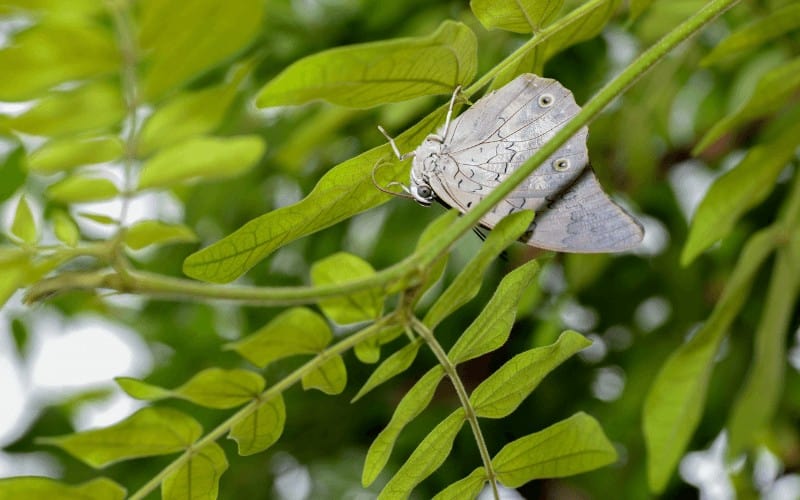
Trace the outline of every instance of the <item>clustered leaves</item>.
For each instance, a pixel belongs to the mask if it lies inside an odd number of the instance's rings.
[[[231,110],[244,99],[261,108],[306,104],[317,100],[358,110],[433,95],[449,95],[460,84],[467,99],[503,85],[522,72],[541,72],[549,59],[575,44],[596,37],[621,10],[618,0],[471,1],[472,13],[483,28],[530,35],[513,53],[478,76],[478,37],[468,23],[445,20],[425,34],[332,48],[300,58],[267,80],[258,67],[272,48],[262,48],[262,25],[270,7],[261,0],[104,2],[46,0],[0,6],[0,15],[24,15],[29,20],[0,51],[0,68],[13,68],[15,77],[0,79],[0,101],[33,101],[22,113],[0,117],[0,133],[14,144],[0,168],[0,199],[14,206],[0,249],[0,304],[24,287],[31,302],[76,289],[106,289],[144,295],[235,300],[256,305],[289,306],[256,330],[222,347],[236,357],[237,367],[208,366],[179,384],[166,387],[132,378],[116,379],[122,391],[148,405],[112,426],[38,439],[37,443],[57,447],[95,469],[136,458],[172,455],[177,458],[129,495],[124,486],[102,476],[75,486],[46,478],[20,477],[0,480],[0,498],[142,498],[160,487],[165,499],[216,498],[229,460],[220,438],[234,440],[239,456],[261,453],[278,443],[293,409],[284,396],[295,385],[329,395],[342,395],[351,376],[344,356],[352,349],[360,362],[375,366],[351,401],[356,405],[378,387],[409,370],[427,348],[437,362],[405,392],[367,452],[360,480],[366,489],[380,480],[394,456],[399,466],[381,487],[379,498],[406,498],[449,459],[461,429],[468,426],[481,460],[473,471],[436,494],[437,499],[475,498],[487,487],[497,499],[500,486],[518,488],[533,480],[577,475],[615,462],[618,454],[596,419],[583,411],[500,445],[486,441],[481,424],[511,417],[547,375],[592,343],[571,329],[511,356],[468,391],[460,373],[464,364],[505,347],[542,264],[534,259],[507,273],[448,350],[440,344],[444,321],[479,295],[489,266],[529,228],[535,214],[521,211],[502,220],[441,292],[436,287],[445,272],[449,251],[467,227],[452,210],[425,227],[412,254],[382,271],[360,256],[342,251],[318,259],[309,267],[307,288],[228,285],[285,246],[382,204],[390,198],[373,184],[407,179],[409,163],[396,161],[388,144],[367,150],[327,170],[307,196],[256,217],[184,258],[183,273],[199,282],[141,270],[134,260],[142,249],[201,241],[197,229],[173,220],[125,220],[127,207],[138,197],[155,193],[185,196],[196,184],[244,176],[265,163],[266,141],[254,120],[233,128],[228,121]],[[775,256],[755,341],[753,362],[728,420],[732,453],[747,450],[775,415],[783,385],[786,342],[800,287],[800,179],[795,173],[775,222],[749,235],[709,319],[662,365],[643,406],[650,490],[663,492],[702,418],[717,355],[766,261]],[[795,159],[800,137],[800,105],[790,102],[800,86],[798,59],[787,57],[760,77],[740,106],[708,127],[692,152],[700,156],[757,119],[770,121],[733,167],[716,180],[694,214],[680,259],[685,266],[735,231],[745,214],[774,194],[776,181]],[[800,8],[789,3],[734,31],[703,58],[701,64],[713,69],[800,28]],[[445,378],[459,401],[418,443],[408,457],[396,459],[395,449],[406,428],[429,408]],[[442,123],[447,106],[442,104],[395,138],[401,152],[409,151]],[[716,0],[700,6],[678,33],[691,34],[736,1]],[[226,412],[224,421],[207,430],[189,410],[177,410],[170,400],[182,400],[180,407]],[[633,62],[629,74],[641,75],[681,40],[654,43],[652,59]],[[609,262],[603,257],[578,270],[567,259],[567,272],[588,283]],[[632,0],[627,7],[630,21],[658,8],[658,1]],[[619,78],[609,83],[606,103],[626,90]],[[89,238],[89,221],[108,229],[106,240]],[[103,213],[94,202],[120,201],[121,213]],[[266,81],[257,93],[247,93],[249,80]],[[274,368],[289,357],[295,363],[289,372]],[[633,143],[621,155],[642,155]],[[281,374],[268,385],[264,372]]]

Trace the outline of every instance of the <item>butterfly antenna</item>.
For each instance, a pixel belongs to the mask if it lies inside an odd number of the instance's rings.
[[[415,199],[411,193],[409,188],[400,182],[394,181],[387,184],[386,187],[381,186],[377,181],[375,173],[384,163],[380,160],[373,168],[371,174],[372,181],[375,187],[382,192],[397,197],[412,199]],[[403,192],[392,191],[388,188],[396,185],[400,187]]]
[[[462,88],[459,84],[455,89],[451,98],[449,105],[445,123],[444,130],[442,136],[443,141],[447,136],[452,117],[453,112],[456,99]]]

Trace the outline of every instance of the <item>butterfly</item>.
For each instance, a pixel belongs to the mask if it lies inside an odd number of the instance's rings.
[[[429,135],[413,152],[402,155],[391,137],[380,127],[399,159],[413,156],[409,186],[402,186],[407,195],[426,207],[435,201],[466,214],[558,132],[580,110],[571,92],[557,81],[532,74],[522,74],[501,88],[486,94],[460,116],[450,120],[458,89],[453,95],[445,124],[438,133]],[[642,226],[605,193],[590,165],[586,142],[589,129],[583,127],[479,221],[482,226],[490,230],[505,216],[521,210],[535,210],[535,219],[520,241],[535,247],[562,252],[583,253],[619,252],[637,247],[645,235]]]

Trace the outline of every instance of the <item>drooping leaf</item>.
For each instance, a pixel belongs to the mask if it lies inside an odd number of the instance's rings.
[[[382,499],[406,498],[411,492],[413,488],[435,471],[444,461],[450,453],[455,438],[465,422],[464,410],[460,408],[451,414],[436,426],[420,443],[409,458],[386,485],[377,498]]]
[[[124,488],[110,479],[102,477],[94,479],[78,485],[69,485],[47,477],[10,477],[0,479],[0,500],[39,499],[80,500],[123,500],[127,494]]]
[[[254,167],[265,151],[265,143],[261,137],[254,135],[233,137],[203,137],[191,138],[162,150],[143,164],[139,182],[139,189],[168,187],[178,183],[193,180],[209,180],[231,177],[241,174]]]
[[[733,33],[714,46],[713,50],[700,61],[702,65],[709,66],[731,57],[738,56],[746,53],[751,49],[759,47],[772,40],[777,39],[792,31],[800,29],[800,5],[789,3],[770,12]]]
[[[176,470],[168,475],[162,484],[162,500],[215,500],[218,494],[220,477],[228,467],[228,462],[222,448],[216,442],[211,442],[198,450],[194,450],[191,458]]]
[[[46,22],[42,22],[15,35],[12,42],[0,50],[0,68],[13,68],[14,78],[0,78],[0,101],[21,101],[38,97],[41,92],[57,84],[69,81],[82,79],[118,71],[120,56],[110,32],[102,27],[87,20],[82,22],[75,19],[68,21],[52,19]]]
[[[27,176],[27,172],[25,168],[26,153],[23,145],[19,146],[10,151],[0,163],[0,178],[2,178],[2,182],[0,182],[0,203],[11,197],[25,182]]]
[[[759,324],[754,336],[754,350],[750,368],[730,412],[727,426],[729,439],[728,454],[732,457],[738,456],[747,447],[753,444],[755,439],[772,424],[784,390],[785,364],[787,357],[787,338],[800,293],[800,275],[797,271],[800,266],[800,232],[794,230],[800,221],[800,176],[794,180],[794,186],[781,214],[780,221],[790,239],[776,249],[776,257]]]
[[[538,261],[531,260],[505,276],[499,285],[495,293],[476,319],[470,325],[453,346],[448,353],[448,357],[455,365],[478,357],[502,346],[508,338],[516,316],[517,306],[524,292],[532,283],[539,269]]]
[[[126,113],[125,103],[118,85],[108,81],[95,81],[67,91],[53,91],[41,99],[28,111],[9,120],[8,125],[15,130],[34,135],[57,136],[94,131],[104,131],[120,123]]]
[[[319,301],[320,306],[325,314],[333,321],[340,324],[348,324],[377,319],[382,312],[384,296],[380,289],[361,291],[351,295],[333,297]],[[311,276],[312,284],[316,286],[338,284],[375,274],[373,267],[366,261],[355,255],[343,252],[339,252],[314,263],[311,268]]]
[[[644,407],[643,425],[648,459],[648,481],[652,491],[658,492],[663,490],[695,429],[703,412],[707,390],[715,356],[725,333],[747,297],[754,274],[773,250],[780,232],[774,227],[757,232],[746,244],[722,295],[708,320],[694,336],[675,351],[664,364],[649,390]]]
[[[76,174],[65,178],[49,186],[46,191],[46,196],[54,201],[67,204],[74,203],[96,201],[104,200],[114,198],[119,194],[119,190],[113,182],[105,178],[84,176]]]
[[[38,240],[39,234],[32,211],[24,195],[18,201],[11,227],[10,229],[12,234],[24,242],[30,245],[34,245]]]
[[[457,85],[470,83],[477,69],[477,40],[467,25],[447,20],[434,33],[426,37],[397,39],[330,49],[304,58],[291,65],[261,89],[255,103],[260,107],[300,104],[320,99],[339,105],[366,108],[390,102],[396,102],[431,94],[452,94]]]
[[[231,349],[255,365],[263,368],[273,361],[298,354],[316,354],[324,350],[333,338],[330,328],[323,318],[316,313],[306,308],[297,307],[287,310],[276,317],[266,325],[252,334],[240,340],[226,345],[226,349]]]
[[[400,401],[390,421],[371,444],[366,457],[362,475],[362,485],[366,487],[373,483],[385,466],[390,456],[397,438],[402,429],[425,409],[433,397],[435,391],[444,375],[444,370],[438,365],[433,367],[421,378],[414,385]]]
[[[432,329],[453,312],[473,298],[477,293],[482,283],[482,276],[488,267],[501,252],[525,232],[533,219],[533,213],[529,211],[521,211],[504,218],[489,234],[478,252],[434,303],[425,316],[423,322]]]
[[[453,483],[433,497],[433,500],[456,500],[473,499],[477,498],[486,480],[486,471],[481,467],[476,469],[466,477]]]
[[[544,377],[566,360],[579,351],[589,346],[591,342],[579,333],[569,330],[562,333],[556,342],[550,345],[526,351],[515,356],[481,383],[471,394],[470,400],[477,416],[488,418],[502,418],[512,413],[519,405],[537,386]]]
[[[265,386],[265,380],[258,374],[250,370],[238,369],[227,370],[219,368],[210,368],[202,371],[193,376],[189,381],[174,390],[174,395],[188,400],[202,406],[221,409],[237,407],[256,398],[263,390]]]
[[[63,210],[58,210],[53,213],[52,218],[53,230],[55,235],[59,240],[67,245],[72,247],[76,246],[80,238],[80,232],[74,220]]]
[[[244,419],[233,425],[228,437],[237,442],[239,454],[244,456],[258,453],[268,448],[279,439],[284,427],[286,416],[285,404],[280,394],[264,402],[259,403],[257,409]]]
[[[169,224],[156,220],[143,220],[132,225],[127,231],[125,235],[125,242],[127,246],[135,250],[156,244],[179,243],[192,242],[196,241],[197,237],[191,229],[184,225],[177,225]]]
[[[334,395],[341,393],[346,388],[347,376],[346,368],[342,356],[336,355],[327,360],[320,366],[302,377],[302,385],[304,390],[317,389],[327,394]]]
[[[794,156],[796,147],[800,142],[800,122],[795,122],[787,129],[768,141],[751,148],[739,164],[716,180],[700,204],[692,221],[688,237],[681,256],[681,263],[686,266],[693,261],[699,254],[718,240],[726,236],[745,212],[757,205],[767,197],[774,187],[776,178]]]
[[[233,233],[219,241],[189,256],[184,262],[183,270],[188,276],[205,281],[223,283],[236,279],[276,249],[296,239],[323,229],[388,200],[388,196],[377,189],[372,180],[372,171],[376,164],[391,155],[389,145],[384,145],[361,154],[336,166],[322,177],[312,192],[300,202],[274,210],[250,221]],[[412,144],[416,146],[444,115],[446,108],[442,107],[397,138],[398,147],[408,148]],[[378,177],[379,183],[390,170],[392,180],[398,178],[401,172],[407,172],[407,165],[394,163],[380,169]]]
[[[89,164],[106,162],[115,160],[121,157],[124,151],[124,145],[118,137],[114,136],[87,138],[73,138],[51,141],[29,155],[28,169],[33,172],[45,175],[51,174]]]
[[[421,339],[417,339],[394,353],[383,361],[373,372],[351,402],[355,402],[376,387],[393,377],[405,371],[413,362],[418,352],[422,342]]]
[[[170,90],[187,82],[240,52],[249,45],[260,31],[266,4],[260,0],[232,0],[221,3],[215,0],[195,0],[191,2],[175,2],[168,0],[145,0],[140,7],[140,19],[139,43],[144,53],[148,55],[143,85],[143,94],[146,100],[155,100]]]
[[[617,458],[617,453],[596,420],[587,414],[580,412],[567,419],[552,425],[543,430],[518,439],[505,445],[491,461],[500,481],[506,486],[516,488],[534,479],[564,477],[595,469],[614,462]]]
[[[197,440],[202,433],[202,428],[198,422],[185,414],[170,408],[147,407],[140,410],[124,420],[107,428],[86,431],[63,436],[40,438],[39,442],[59,447],[92,467],[99,468],[116,462],[133,458],[169,454],[184,450]]]
[[[235,98],[238,86],[249,70],[249,64],[235,69],[230,81],[200,90],[178,94],[156,110],[145,122],[139,135],[138,148],[141,155],[147,156],[158,149],[178,143],[191,137],[212,132],[218,127]]]
[[[714,125],[703,137],[693,149],[692,154],[698,155],[725,134],[748,122],[771,114],[786,107],[786,103],[800,88],[800,56],[765,73],[759,81],[748,100],[737,110],[718,121]]]
[[[564,0],[470,0],[470,7],[477,18],[486,29],[502,29],[518,33],[532,33],[537,31],[552,20],[559,12],[564,5]]]

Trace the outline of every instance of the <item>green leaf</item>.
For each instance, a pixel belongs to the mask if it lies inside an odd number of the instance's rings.
[[[377,362],[380,358],[380,338],[376,336],[365,339],[354,346],[354,353],[359,361],[366,364],[372,364]]]
[[[737,456],[754,442],[765,430],[769,430],[779,406],[784,387],[786,351],[789,344],[786,337],[797,309],[797,300],[800,293],[800,245],[800,233],[796,229],[800,213],[800,177],[795,177],[793,190],[785,203],[780,220],[790,240],[776,250],[777,255],[764,301],[764,307],[759,324],[754,336],[754,351],[750,369],[731,410],[727,426],[729,438],[728,456]]]
[[[415,250],[419,252],[439,235],[445,229],[453,224],[461,214],[458,210],[450,209],[442,215],[438,217],[427,226],[420,236],[416,245]],[[439,259],[430,265],[426,274],[424,281],[419,287],[419,291],[416,298],[417,302],[421,299],[425,292],[437,282],[445,271],[448,260],[449,253],[445,252]],[[406,287],[407,283],[398,283],[396,286]],[[398,293],[402,288],[397,288]],[[396,291],[392,287],[391,292]]]
[[[474,34],[465,24],[445,20],[430,36],[367,43],[331,49],[306,57],[292,64],[261,89],[255,101],[258,107],[300,104],[320,99],[339,105],[361,108],[367,108],[386,103],[407,100],[415,97],[433,94],[451,94],[458,84],[466,85],[473,79],[477,68],[477,42]]]
[[[502,346],[508,338],[516,316],[517,306],[524,292],[532,283],[539,269],[538,261],[531,260],[505,276],[499,285],[495,293],[479,315],[459,338],[448,353],[448,357],[455,365],[478,357]]]
[[[38,442],[57,446],[96,469],[120,461],[134,458],[169,454],[188,449],[202,435],[202,426],[192,418],[174,409],[149,407],[140,410],[121,422],[106,428],[81,432],[63,436],[40,438]]]
[[[417,447],[409,458],[386,485],[377,498],[382,499],[407,498],[415,486],[435,471],[444,461],[452,450],[453,441],[465,422],[464,409],[458,409],[437,425],[423,440]]]
[[[80,232],[74,220],[63,210],[56,210],[52,216],[52,221],[54,233],[57,238],[68,246],[72,247],[76,246],[80,238]]]
[[[126,496],[126,489],[115,482],[107,478],[100,477],[78,485],[68,485],[47,477],[12,477],[0,479],[0,500],[41,499],[49,498],[61,500],[123,500]]]
[[[14,292],[26,284],[26,279],[30,266],[29,258],[24,250],[15,247],[10,251],[0,251],[0,306],[6,303]],[[6,250],[3,246],[0,250]]]
[[[333,395],[341,393],[346,388],[347,376],[345,365],[341,356],[337,355],[325,361],[321,366],[302,376],[302,385],[304,390],[317,389],[327,394]]]
[[[422,341],[418,338],[397,351],[384,360],[373,372],[351,402],[355,402],[371,390],[395,376],[405,371],[413,362],[418,352]]]
[[[324,175],[310,194],[300,202],[274,210],[250,221],[229,236],[189,256],[184,262],[183,270],[189,276],[200,280],[221,283],[236,279],[276,249],[296,239],[323,229],[388,200],[389,196],[376,189],[372,179],[372,172],[376,164],[392,155],[388,144],[361,154],[336,166]],[[442,118],[447,107],[443,106],[397,138],[399,147],[417,146]],[[407,164],[393,163],[379,170],[379,182],[383,181],[383,175],[390,173],[392,179],[399,178],[402,171],[407,177]]]
[[[725,334],[749,293],[751,283],[756,272],[775,247],[780,231],[773,227],[760,231],[752,236],[745,246],[721,297],[705,324],[692,338],[678,348],[663,365],[649,391],[645,402],[643,424],[648,460],[648,481],[652,491],[659,492],[664,489],[675,466],[682,455],[702,415],[709,381],[716,353]]]
[[[540,72],[546,62],[554,55],[575,44],[591,39],[601,33],[603,29],[615,13],[619,4],[619,0],[608,0],[603,2],[587,2],[570,13],[569,20],[554,33],[539,44],[535,46],[535,61],[534,72]]]
[[[228,463],[223,449],[216,442],[212,442],[194,451],[190,459],[173,472],[166,476],[162,485],[162,500],[214,500],[218,497],[220,476],[228,469]]]
[[[188,400],[196,404],[207,407],[223,409],[236,407],[255,399],[264,390],[265,380],[258,374],[249,370],[239,369],[226,370],[219,368],[210,368],[202,371],[193,376],[189,381],[174,390],[174,395]]]
[[[255,135],[233,137],[199,137],[190,139],[162,150],[143,164],[139,182],[139,189],[167,187],[181,182],[198,179],[207,180],[226,178],[239,175],[254,167],[263,155],[266,147],[262,138]]]
[[[8,125],[15,130],[33,135],[54,136],[74,134],[93,131],[98,132],[119,124],[126,114],[126,107],[118,85],[107,80],[89,83],[68,91],[54,91],[47,94],[26,112],[9,120]]]
[[[145,122],[139,135],[138,146],[141,155],[146,156],[161,148],[175,144],[195,136],[213,132],[220,124],[234,100],[239,85],[250,69],[250,65],[242,65],[242,67],[235,69],[231,81],[197,91],[178,94],[156,110]]]
[[[501,29],[519,33],[534,33],[550,22],[559,12],[563,6],[565,0],[470,0],[470,7],[477,18],[486,29]]]
[[[238,341],[227,344],[224,348],[233,350],[252,363],[262,368],[274,361],[298,354],[316,354],[324,350],[333,338],[330,328],[323,318],[316,313],[306,308],[297,307],[287,310],[276,317],[266,325],[250,335]]]
[[[553,370],[576,353],[589,346],[591,342],[579,333],[569,330],[562,333],[556,342],[548,346],[532,349],[516,355],[481,383],[471,394],[470,400],[477,416],[488,418],[502,418],[512,413],[519,405],[538,385],[541,380]]]
[[[28,161],[28,168],[31,172],[46,175],[72,169],[80,166],[117,160],[124,154],[124,144],[117,136],[107,136],[92,138],[74,138],[58,140],[49,142],[31,154]]]
[[[692,154],[697,156],[724,135],[736,128],[748,122],[768,115],[785,108],[787,103],[800,87],[800,56],[784,64],[765,73],[758,82],[752,94],[742,107],[718,121],[703,137],[693,149]]]
[[[190,2],[176,2],[169,0],[145,0],[140,6],[140,23],[139,42],[143,52],[149,55],[146,59],[147,70],[144,77],[143,94],[146,100],[153,101],[173,88],[184,84],[235,55],[250,45],[261,30],[265,4],[262,0],[232,0],[221,3],[216,0],[194,0]]]
[[[444,375],[444,370],[438,365],[431,368],[423,377],[419,379],[400,401],[389,423],[378,435],[372,443],[368,451],[362,473],[362,485],[366,487],[373,483],[385,466],[390,456],[396,440],[403,428],[421,413],[428,405],[432,399],[436,389]]]
[[[509,443],[491,460],[498,478],[507,487],[516,488],[534,479],[564,477],[588,471],[613,463],[617,458],[617,453],[604,434],[602,429],[596,420],[583,412],[579,412],[567,419],[552,425],[541,431],[518,439]]]
[[[105,7],[94,0],[75,0],[65,3],[60,0],[4,0],[0,8],[0,14],[14,13],[14,9],[23,9],[28,11],[32,11],[39,15],[44,14],[48,16],[73,18],[78,17],[83,18],[90,17],[96,14]]]
[[[377,319],[382,312],[384,296],[380,289],[374,289],[360,292],[350,295],[333,297],[328,299],[320,300],[319,304],[325,314],[333,321],[340,324],[348,324]],[[345,252],[340,252],[313,263],[311,270],[311,279],[314,286],[339,284],[356,279],[368,277],[375,274],[373,267],[367,262],[359,257]]]
[[[283,431],[286,417],[285,404],[280,394],[265,402],[261,403],[255,411],[233,425],[228,437],[237,442],[239,454],[244,456],[258,453],[268,448],[278,440]]]
[[[743,214],[763,201],[774,188],[776,178],[794,156],[796,147],[800,142],[800,120],[769,141],[752,148],[739,164],[716,180],[700,204],[693,218],[688,237],[681,256],[681,265],[688,265],[701,253],[715,242],[728,234]]]
[[[630,20],[634,20],[647,10],[653,2],[653,0],[629,0],[629,16]]]
[[[474,470],[471,474],[464,478],[451,484],[446,488],[433,497],[433,500],[456,500],[473,499],[477,498],[482,489],[484,484],[487,480],[485,470],[481,467]]]
[[[34,245],[38,241],[39,235],[33,214],[29,204],[23,194],[18,201],[14,216],[10,230],[12,234],[24,242],[30,245]]]
[[[116,377],[115,381],[125,393],[134,398],[141,400],[154,401],[170,397],[174,394],[171,390],[150,384],[137,379],[126,377]]]
[[[144,220],[136,223],[129,228],[125,235],[125,244],[132,249],[137,250],[155,244],[178,243],[192,242],[197,241],[197,237],[191,229],[183,225],[177,225],[167,224],[157,220]]]
[[[47,197],[54,201],[67,204],[74,203],[96,201],[104,200],[114,198],[119,194],[119,190],[113,182],[105,178],[82,176],[84,175],[73,175],[57,182],[48,187],[45,193]]]
[[[518,239],[529,227],[533,218],[533,212],[526,210],[512,214],[501,221],[489,234],[478,252],[430,308],[423,320],[426,325],[433,329],[444,319],[475,296],[480,288],[485,271],[488,267],[505,248]]]
[[[14,36],[12,41],[0,50],[0,68],[14,68],[14,77],[0,79],[0,101],[21,101],[36,98],[40,93],[57,84],[74,80],[78,80],[118,71],[120,56],[110,32],[98,25],[85,21],[81,22],[76,19],[65,21],[51,19],[23,31]]]
[[[81,212],[77,214],[82,217],[90,220],[96,223],[103,225],[117,225],[118,221],[115,219],[106,215],[100,214],[96,214],[85,212]]]
[[[714,47],[712,51],[701,60],[701,65],[710,66],[730,57],[742,55],[751,49],[763,46],[766,42],[783,37],[787,33],[800,29],[800,5],[790,3],[767,14],[763,17],[752,22],[731,34]]]
[[[20,145],[7,154],[0,164],[0,177],[3,181],[0,184],[0,203],[12,197],[20,187],[24,185],[27,177],[27,171],[25,167],[26,154],[24,146]]]

